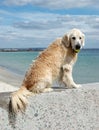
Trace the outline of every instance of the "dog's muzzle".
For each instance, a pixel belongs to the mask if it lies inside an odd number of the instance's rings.
[[[76,45],[75,46],[74,52],[75,51],[77,53],[80,51],[81,47],[81,46],[82,45],[78,44]]]

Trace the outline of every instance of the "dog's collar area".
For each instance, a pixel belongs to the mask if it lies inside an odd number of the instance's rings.
[[[80,49],[76,50],[78,49],[74,50],[76,49],[72,50],[76,53],[77,53],[81,50]]]

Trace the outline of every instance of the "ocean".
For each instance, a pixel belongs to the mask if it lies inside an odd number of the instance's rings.
[[[99,82],[99,49],[83,49],[78,55],[78,59],[75,65],[74,64],[73,74],[74,80],[76,83],[80,83],[83,84],[88,83]],[[20,75],[24,75],[27,70],[30,67],[28,66],[32,63],[32,59],[33,61],[39,54],[39,52],[30,52],[27,51],[23,52],[0,52],[0,66],[5,68],[11,71]]]

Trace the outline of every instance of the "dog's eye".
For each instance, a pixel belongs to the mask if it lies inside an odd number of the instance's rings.
[[[79,39],[82,39],[82,37],[79,37]]]
[[[77,39],[75,38],[77,37],[72,37],[73,40]]]

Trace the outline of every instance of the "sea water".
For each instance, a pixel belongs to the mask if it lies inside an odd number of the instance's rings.
[[[78,55],[78,59],[75,65],[74,66],[73,73],[74,81],[78,83],[86,83],[99,82],[99,49],[83,49]],[[4,67],[15,73],[22,75],[24,75],[27,70],[29,67],[29,66],[32,62],[32,60],[36,60],[35,59],[39,54],[39,52],[29,52],[25,51],[27,52],[0,52],[0,66]]]

